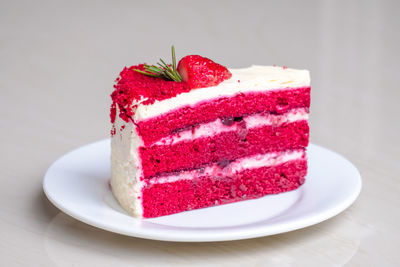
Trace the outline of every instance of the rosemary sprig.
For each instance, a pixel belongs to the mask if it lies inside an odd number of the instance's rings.
[[[134,71],[153,77],[158,77],[162,78],[166,80],[170,80],[180,82],[182,81],[182,78],[177,70],[175,51],[175,49],[173,45],[172,45],[171,49],[172,55],[172,65],[170,64],[165,63],[165,61],[160,58],[160,62],[156,64],[159,66],[145,64],[144,67],[144,71],[136,69],[134,69]]]

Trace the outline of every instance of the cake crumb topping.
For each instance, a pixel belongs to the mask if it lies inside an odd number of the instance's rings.
[[[135,109],[139,103],[146,105],[152,104],[157,100],[162,100],[173,97],[181,93],[190,91],[190,89],[186,83],[173,81],[169,81],[162,79],[144,75],[133,70],[137,69],[144,71],[144,64],[141,64],[124,68],[116,80],[115,89],[111,96],[113,102],[111,107],[111,111],[110,115],[112,124],[115,120],[117,106],[119,110],[119,115],[124,121],[128,122],[133,117]]]

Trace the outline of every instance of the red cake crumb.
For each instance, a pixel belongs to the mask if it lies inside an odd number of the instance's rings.
[[[139,101],[142,99],[147,99],[142,102],[142,104],[146,105],[154,103],[157,100],[161,100],[173,97],[181,93],[190,91],[190,89],[186,83],[182,82],[169,81],[159,78],[150,77],[135,71],[133,69],[144,70],[144,64],[128,67],[130,68],[125,67],[121,73],[114,86],[115,89],[111,96],[113,103],[111,109],[111,122],[115,122],[116,111],[116,107],[118,107],[120,111],[119,115],[124,121],[128,122],[131,117],[135,114],[133,108],[137,107],[133,103],[133,101]]]

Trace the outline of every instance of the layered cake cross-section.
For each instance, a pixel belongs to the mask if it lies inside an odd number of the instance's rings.
[[[114,196],[128,213],[138,218],[149,218],[239,201],[262,197],[268,194],[275,194],[296,189],[304,183],[307,170],[306,149],[309,137],[308,117],[310,102],[310,79],[308,71],[274,66],[253,66],[241,69],[228,69],[206,58],[198,56],[186,56],[176,65],[174,57],[172,64],[157,69],[141,64],[124,69],[117,80],[112,97],[111,117],[112,123],[112,170],[111,185]],[[178,75],[173,81],[167,76],[171,74]]]

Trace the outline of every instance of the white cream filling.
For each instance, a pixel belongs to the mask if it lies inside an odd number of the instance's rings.
[[[147,182],[151,184],[172,183],[181,180],[189,180],[193,179],[197,177],[208,176],[219,177],[230,176],[248,169],[253,169],[263,167],[273,166],[278,165],[294,160],[300,159],[305,157],[305,150],[291,150],[293,151],[279,152],[270,153],[264,154],[260,154],[248,157],[241,158],[234,161],[222,169],[218,164],[213,164],[205,167],[203,171],[195,170],[188,171],[184,171],[176,175],[161,176],[150,180]]]
[[[132,104],[139,104],[135,111],[134,120],[138,121],[151,118],[186,105],[193,105],[202,101],[223,97],[232,96],[241,93],[274,90],[279,90],[287,88],[296,88],[310,86],[310,78],[308,70],[301,70],[270,66],[251,66],[251,67],[239,69],[230,69],[232,77],[216,86],[204,88],[195,89],[185,93],[180,94],[175,97],[159,101],[149,105],[142,105],[137,102]],[[147,100],[143,99],[140,102]]]
[[[192,129],[180,132],[173,135],[167,136],[154,143],[154,145],[173,145],[177,143],[182,142],[186,140],[193,140],[199,138],[213,136],[224,132],[237,131],[238,127],[237,123],[232,124],[231,126],[227,126],[223,124],[221,119],[218,119],[213,122],[202,124]],[[304,108],[298,108],[281,115],[265,114],[257,114],[248,116],[243,118],[246,124],[247,129],[255,128],[265,126],[272,125],[279,126],[280,124],[287,123],[304,120],[308,120],[308,111]]]

